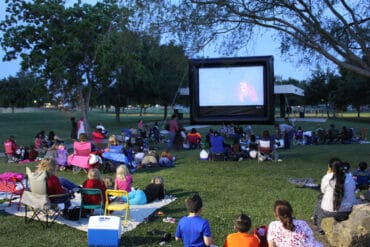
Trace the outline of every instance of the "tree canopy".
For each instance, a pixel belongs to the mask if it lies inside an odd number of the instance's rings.
[[[244,48],[247,43],[253,41],[252,36],[265,29],[274,30],[276,34],[275,39],[280,41],[280,49],[282,53],[292,53],[300,57],[302,62],[312,63],[316,59],[324,58],[343,68],[370,78],[370,49],[369,45],[370,39],[370,5],[368,0],[349,1],[343,0],[319,0],[315,1],[309,0],[277,0],[273,1],[257,0],[190,0],[172,1],[150,1],[143,5],[145,9],[154,9],[146,6],[152,6],[157,3],[158,19],[157,24],[162,33],[172,32],[176,34],[179,40],[189,49],[200,49],[215,40],[219,42],[219,46],[229,53],[236,49]],[[149,18],[153,20],[152,14]]]

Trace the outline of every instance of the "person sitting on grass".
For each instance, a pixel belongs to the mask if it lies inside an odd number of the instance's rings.
[[[210,227],[208,220],[204,219],[200,216],[202,209],[203,203],[202,205],[202,200],[200,196],[196,194],[191,197],[186,199],[185,204],[189,214],[180,219],[177,226],[176,231],[175,237],[176,241],[182,241],[185,246],[210,246],[213,244],[213,240]]]
[[[132,205],[142,205],[153,202],[154,200],[159,199],[159,200],[163,199],[165,195],[164,190],[164,182],[162,177],[154,177],[151,181],[151,183],[147,185],[145,189],[144,190],[136,189],[138,190],[133,190],[128,194],[129,200],[129,204]],[[126,197],[121,198],[125,201]]]
[[[271,247],[303,246],[318,247],[322,247],[323,245],[314,239],[314,235],[312,230],[309,226],[306,221],[293,218],[293,211],[292,207],[288,201],[284,200],[277,200],[274,205],[274,214],[277,220],[273,221],[269,224],[267,234],[268,246]]]
[[[196,149],[200,147],[201,138],[201,134],[194,128],[192,128],[192,129],[187,135],[187,140],[190,146],[190,149]]]
[[[218,154],[223,155],[227,160],[228,156],[228,151],[230,147],[230,145],[229,145],[224,142],[224,138],[216,131],[214,132],[214,136],[212,136],[210,140],[211,145],[210,150],[210,157],[213,159],[216,154]]]
[[[321,228],[321,223],[323,218],[328,217],[334,217],[337,221],[341,221],[346,220],[351,212],[353,205],[357,204],[355,192],[356,187],[355,182],[351,174],[346,172],[345,168],[341,160],[337,158],[332,158],[329,162],[327,174],[322,178],[320,188],[322,193],[322,197],[317,202],[314,213],[314,224],[317,225],[318,229],[321,234],[325,234]]]
[[[116,176],[114,184],[114,190],[124,190],[128,192],[132,191],[131,190],[131,184],[133,180],[131,175],[126,165],[119,165],[116,170]]]
[[[164,151],[162,152],[161,153],[161,157],[160,157],[158,162],[159,166],[164,167],[173,167],[174,165],[174,158],[170,152]]]
[[[248,216],[248,215],[241,213],[236,219],[234,223],[234,229],[236,232],[228,235],[223,246],[224,247],[237,247],[241,246],[250,247],[258,247],[260,246],[260,242],[258,238],[254,235],[248,234],[249,229],[250,231],[251,225],[251,220]]]
[[[355,179],[356,183],[356,187],[361,190],[367,190],[369,189],[370,181],[370,173],[367,169],[368,165],[366,162],[362,161],[361,161],[358,166],[358,168],[353,174],[353,178]]]

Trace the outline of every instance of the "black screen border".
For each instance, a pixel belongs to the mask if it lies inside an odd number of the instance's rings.
[[[275,111],[274,102],[274,73],[273,56],[255,56],[251,57],[219,58],[193,59],[189,59],[189,82],[190,104],[190,118],[191,124],[220,124],[225,123],[248,124],[273,124]],[[200,107],[199,102],[199,68],[216,68],[239,67],[251,67],[253,66],[263,66],[263,82],[264,104],[261,106],[214,106]]]

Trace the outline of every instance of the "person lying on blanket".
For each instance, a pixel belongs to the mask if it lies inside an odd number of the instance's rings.
[[[129,198],[129,204],[132,205],[143,205],[147,203],[153,202],[154,200],[159,199],[160,200],[164,198],[164,181],[162,177],[154,177],[151,181],[151,183],[147,185],[145,189],[144,190],[136,189],[138,190],[133,190],[128,194]],[[125,201],[126,201],[126,197],[121,198]]]

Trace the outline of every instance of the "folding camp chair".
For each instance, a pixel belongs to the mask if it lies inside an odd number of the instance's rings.
[[[69,165],[73,165],[73,172],[74,174],[79,173],[80,170],[83,169],[86,171],[90,168],[89,162],[91,150],[91,143],[89,142],[76,142],[78,141],[74,142],[74,153],[69,156],[68,159],[68,163]]]
[[[53,198],[64,197],[68,194],[50,195],[47,194],[47,176],[46,172],[34,173],[33,174],[27,166],[26,171],[30,185],[30,189],[23,192],[22,202],[25,206],[25,223],[29,223],[35,220],[39,221],[43,223],[43,227],[49,227],[58,217],[62,215],[63,210],[59,208],[57,203],[52,203],[51,200]],[[30,219],[26,216],[29,208],[32,212],[32,215]]]
[[[0,177],[0,192],[5,192],[10,194],[9,198],[8,199],[9,203],[8,206],[11,206],[13,199],[17,196],[19,196],[18,209],[19,210],[20,209],[23,193],[25,189],[25,185],[23,183],[21,178],[14,173],[13,175],[9,173],[8,172],[9,176],[7,179],[4,175],[4,177]],[[20,177],[23,177],[23,173],[22,176]]]
[[[275,162],[276,162],[278,157],[277,152],[275,148],[275,144],[273,143],[269,140],[259,140],[258,147],[258,162],[262,162],[266,160],[271,160]]]
[[[129,215],[129,207],[128,192],[124,190],[112,190],[108,189],[107,191],[106,189],[106,198],[104,215],[105,215],[111,211],[121,211],[125,210],[125,215],[121,218],[123,218],[124,226],[126,226]],[[121,199],[125,196],[126,200]],[[112,198],[116,198],[113,201]]]

